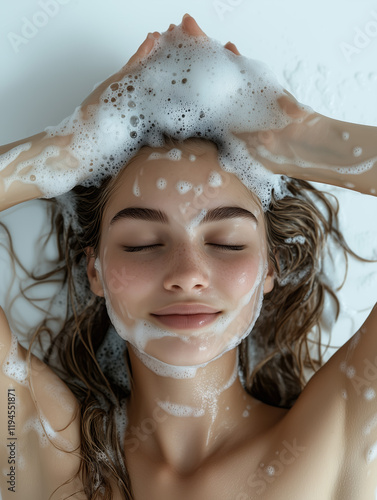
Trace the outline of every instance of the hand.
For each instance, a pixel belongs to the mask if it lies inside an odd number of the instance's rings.
[[[65,183],[59,175],[58,183],[60,192],[54,191],[54,196],[67,191],[79,183],[98,174],[102,175],[106,169],[105,163],[107,158],[113,158],[118,154],[116,161],[122,156],[119,152],[124,152],[124,146],[129,140],[130,132],[125,124],[134,114],[128,105],[132,98],[131,94],[134,83],[133,79],[142,68],[143,61],[150,55],[154,48],[157,40],[164,35],[158,32],[150,33],[124,67],[97,86],[75,111],[73,114],[56,127],[47,127],[48,139],[64,145],[65,150],[56,158],[48,158],[48,164],[51,170],[64,171],[69,171],[69,175],[65,175]],[[182,30],[189,35],[195,37],[207,37],[191,16],[185,15],[182,21]],[[240,55],[235,45],[229,42],[224,47],[237,55]],[[166,32],[175,30],[177,26],[171,24]],[[97,161],[98,158],[104,158],[105,162]],[[136,115],[134,120],[139,121]]]
[[[335,147],[339,142],[339,134],[334,135],[333,129],[329,126],[331,119],[314,112],[311,108],[301,105],[290,93],[285,90],[286,95],[281,96],[276,99],[279,107],[291,121],[288,125],[283,128],[240,133],[234,134],[244,141],[250,154],[268,169],[276,174],[286,174],[294,177],[306,163],[314,163],[318,166],[324,164],[335,163],[340,160]],[[324,146],[325,140],[334,146],[330,149]]]
[[[300,173],[303,167],[308,166],[320,168],[345,167],[359,163],[364,158],[365,148],[361,158],[353,154],[354,149],[360,141],[361,129],[365,132],[366,127],[336,120],[315,112],[310,108],[299,103],[292,95],[285,91],[286,95],[276,98],[280,109],[291,119],[291,123],[281,129],[273,129],[254,132],[246,132],[235,135],[245,141],[250,153],[272,171],[293,176]]]
[[[185,13],[185,15],[182,20],[182,27],[185,32],[190,35],[195,36],[206,36],[205,34],[198,25],[194,18]],[[236,46],[231,42],[229,42],[223,46],[232,52],[236,55],[240,55],[240,54]],[[169,30],[174,28],[174,24],[169,27]]]
[[[29,150],[25,153],[21,153],[17,159],[4,166],[11,171],[15,170],[19,176],[15,179],[27,184],[32,180],[38,197],[44,197],[48,198],[63,194],[96,172],[94,162],[86,164],[82,161],[89,152],[96,148],[92,139],[101,141],[101,123],[96,113],[102,94],[108,89],[115,85],[151,52],[157,39],[161,36],[158,32],[149,33],[146,39],[122,69],[97,86],[81,105],[77,107],[74,113],[62,121],[58,126],[45,128],[45,132],[14,144],[19,148],[29,144]],[[104,148],[100,152],[97,147],[97,153],[112,154]],[[3,166],[0,161],[0,171]],[[79,128],[74,124],[79,123]]]
[[[89,105],[98,104],[100,97],[107,88],[112,84],[120,82],[124,77],[127,74],[135,69],[140,62],[150,54],[157,40],[163,35],[156,31],[148,34],[146,39],[140,46],[136,52],[129,60],[125,66],[118,72],[112,75],[93,90],[93,92],[85,99],[81,105],[83,109]],[[181,25],[184,32],[191,36],[197,37],[202,36],[207,37],[207,36],[198,25],[194,18],[187,14],[184,14]],[[224,47],[239,56],[240,54],[234,43],[228,42]],[[167,31],[173,31],[176,25],[171,23]]]
[[[143,43],[141,44],[136,52],[122,68],[116,73],[112,75],[97,86],[95,88],[89,96],[82,102],[81,107],[84,113],[89,106],[98,104],[101,96],[107,88],[108,89],[113,84],[117,84],[145,58],[149,55],[153,48],[156,40],[160,38],[161,34],[157,31],[153,33],[149,33]]]

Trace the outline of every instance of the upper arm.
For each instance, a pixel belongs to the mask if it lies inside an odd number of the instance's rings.
[[[32,354],[28,362],[26,349],[19,344],[16,337],[11,331],[4,312],[0,307],[0,389],[3,395],[10,394],[11,399],[15,399],[16,411],[16,423],[20,436],[29,432],[32,427],[39,432],[42,428],[37,422],[45,422],[49,429],[52,437],[59,441],[66,441],[70,448],[76,447],[79,442],[78,435],[78,404],[73,394],[62,380],[44,363]],[[0,435],[7,431],[6,412],[0,415]],[[75,425],[69,425],[71,421]]]
[[[78,404],[73,394],[62,380],[45,364],[32,354],[29,363],[27,359],[27,351],[17,341],[10,329],[4,312],[0,309],[0,392],[2,400],[0,407],[0,469],[9,471],[11,467],[15,467],[18,498],[48,498],[52,492],[66,481],[74,477],[79,468],[80,460],[78,454],[70,452],[80,449],[80,428]],[[75,480],[62,491],[72,493],[71,488],[77,491],[77,484]],[[4,478],[0,479],[0,487],[5,489]],[[60,453],[59,449],[69,453]],[[13,445],[12,450],[6,445]]]
[[[345,410],[344,449],[346,476],[344,480],[355,482],[361,481],[367,495],[372,495],[377,487],[377,304],[373,309],[361,328],[329,361],[330,373],[331,378],[340,382],[333,387],[340,388]]]
[[[0,306],[0,365],[2,366],[5,359],[10,348],[11,344],[12,336],[10,328],[5,314],[2,308]]]
[[[366,403],[377,411],[377,308],[376,304],[361,328],[341,349],[344,358],[340,368],[347,381],[348,388],[350,392],[350,400],[353,404],[357,400],[359,405]]]

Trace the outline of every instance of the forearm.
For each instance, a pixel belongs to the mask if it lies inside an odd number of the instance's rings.
[[[0,212],[17,204],[33,199],[42,197],[45,195],[40,186],[39,180],[32,170],[37,164],[43,168],[43,175],[49,176],[53,175],[52,169],[48,170],[53,160],[55,164],[60,161],[59,163],[70,162],[71,158],[65,149],[71,140],[70,136],[48,137],[45,131],[33,136],[0,147]],[[49,151],[53,151],[53,158]]]
[[[326,123],[322,124],[323,134],[321,142],[314,142],[310,153],[310,141],[306,145],[306,156],[310,159],[307,166],[299,166],[296,162],[289,166],[289,175],[293,177],[349,188],[365,194],[377,195],[377,128],[375,127],[339,121],[317,115]],[[296,153],[301,156],[299,144],[291,144]]]
[[[250,153],[257,160],[266,168],[276,174],[282,174],[295,178],[349,188],[368,195],[377,195],[377,127],[362,125],[340,121],[300,108],[286,97],[282,108],[293,121],[282,129],[265,130],[256,132],[244,132],[234,134],[244,142]],[[287,102],[291,105],[293,111],[288,109]]]

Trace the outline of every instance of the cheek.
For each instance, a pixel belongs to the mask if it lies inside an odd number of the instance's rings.
[[[135,266],[135,265],[120,258],[110,258],[103,266],[103,270],[105,286],[109,295],[112,300],[120,299],[126,296],[129,297],[129,300],[138,295],[150,282],[150,271],[145,267]]]
[[[258,276],[262,259],[258,257],[253,257],[247,256],[240,257],[231,261],[222,267],[218,275],[222,277],[221,279],[222,283],[225,283],[233,297],[239,298],[248,293],[254,286]]]

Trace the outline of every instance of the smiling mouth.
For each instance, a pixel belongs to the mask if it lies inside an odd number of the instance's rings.
[[[218,312],[214,313],[204,313],[181,315],[183,314],[174,314],[160,315],[152,314],[158,321],[166,326],[173,328],[184,329],[196,329],[201,328],[210,324],[215,321],[222,312]]]

